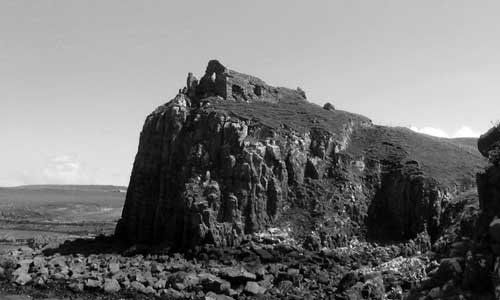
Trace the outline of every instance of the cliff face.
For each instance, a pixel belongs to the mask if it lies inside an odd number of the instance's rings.
[[[485,170],[477,175],[477,181],[481,212],[479,223],[479,232],[487,235],[488,231],[487,229],[489,224],[496,218],[500,217],[500,135],[500,126],[495,126],[486,133],[482,135],[478,141],[478,147],[480,152],[489,160],[489,164],[485,169]]]
[[[408,132],[402,129],[375,126],[365,117],[337,110],[327,110],[307,102],[304,91],[269,86],[260,79],[227,69],[217,61],[211,61],[200,81],[189,73],[186,87],[170,102],[161,106],[148,116],[143,128],[122,216],[116,228],[116,236],[129,243],[163,243],[176,248],[186,248],[205,243],[226,246],[237,245],[246,234],[258,232],[272,226],[291,230],[297,239],[307,238],[311,247],[344,245],[351,237],[375,237],[389,230],[391,239],[409,239],[426,230],[434,237],[439,233],[441,210],[453,195],[473,185],[473,175],[481,165],[478,153],[469,153],[455,144]],[[443,167],[433,165],[432,154],[417,154],[429,143],[468,160],[458,173],[447,169],[454,157],[438,158],[450,162]]]

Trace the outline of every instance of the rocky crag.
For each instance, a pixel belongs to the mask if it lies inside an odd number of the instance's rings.
[[[457,195],[475,187],[475,175],[484,165],[479,152],[454,140],[440,139],[418,134],[405,129],[376,126],[368,118],[336,109],[331,104],[324,108],[308,102],[304,91],[270,86],[260,79],[231,70],[214,60],[209,62],[203,77],[199,80],[189,73],[186,85],[173,100],[161,106],[148,116],[143,128],[122,216],[116,228],[116,237],[129,244],[158,244],[177,249],[190,249],[198,245],[235,246],[252,234],[275,228],[311,249],[346,245],[352,238],[365,239],[406,240],[422,236],[435,242],[443,230],[443,218]]]
[[[488,161],[486,168],[477,174],[477,186],[479,197],[479,202],[474,198],[460,202],[463,204],[455,209],[461,212],[455,215],[454,225],[449,226],[442,238],[447,238],[446,246],[435,258],[440,261],[439,268],[428,274],[429,278],[421,283],[413,292],[410,299],[419,299],[426,297],[433,299],[500,299],[500,168],[500,126],[495,126],[480,137],[477,144],[480,152]]]

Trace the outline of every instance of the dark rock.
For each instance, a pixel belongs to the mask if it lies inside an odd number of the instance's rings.
[[[470,250],[466,255],[465,262],[465,268],[463,276],[463,283],[464,287],[474,291],[483,292],[492,290],[492,282],[491,275],[493,268],[493,261],[491,256],[478,253],[473,254]]]
[[[248,281],[255,281],[257,277],[256,276],[256,275],[247,271],[242,268],[241,268],[229,267],[231,268],[226,268],[220,271],[220,277],[229,281],[230,283],[235,284],[240,284],[244,283]]]
[[[489,152],[500,146],[500,126],[496,126],[492,127],[489,131],[479,137],[478,142],[478,148],[480,152],[484,157],[488,158],[491,154]]]
[[[224,293],[228,292],[231,286],[229,282],[218,277],[212,274],[204,273],[206,274],[199,274],[200,281],[203,286],[205,291],[211,291],[217,293]]]
[[[345,291],[354,286],[357,282],[364,281],[364,277],[360,274],[356,272],[350,272],[345,275],[342,278],[339,283],[338,288],[340,292]]]
[[[275,260],[275,257],[268,251],[264,249],[260,248],[253,248],[253,250],[260,258],[263,262],[271,262]]]
[[[329,103],[324,104],[323,109],[330,111],[335,111],[335,108],[333,104],[332,106],[332,104],[328,102]]]
[[[489,224],[489,233],[493,241],[497,243],[500,243],[500,219],[496,218]]]
[[[460,260],[460,258],[447,258],[442,260],[436,274],[438,280],[439,280],[443,283],[451,279],[458,279],[462,276],[463,270]]]

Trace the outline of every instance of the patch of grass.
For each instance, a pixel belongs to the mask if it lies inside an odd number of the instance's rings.
[[[229,101],[214,98],[210,98],[211,110],[224,111],[238,118],[250,121],[250,124],[258,124],[263,125],[271,129],[278,131],[291,129],[300,133],[308,132],[313,128],[323,129],[335,135],[342,133],[346,124],[350,121],[370,123],[369,119],[360,115],[340,110],[330,111],[326,110],[319,106],[300,99],[292,98],[284,98],[278,103],[259,102],[249,103]]]
[[[482,170],[486,164],[486,162],[477,149],[470,146],[475,142],[471,139],[463,140],[438,138],[427,135],[414,132],[407,128],[399,127],[393,127],[375,126],[370,128],[363,128],[354,133],[353,139],[348,151],[380,161],[389,159],[395,162],[400,161],[417,161],[424,174],[432,177],[440,183],[449,187],[456,186],[463,188],[469,188],[475,185],[475,175]]]

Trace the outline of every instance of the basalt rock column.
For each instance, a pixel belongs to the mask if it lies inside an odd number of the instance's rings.
[[[284,154],[288,151],[307,151],[306,147],[298,145],[287,145],[287,150],[273,141],[248,136],[248,121],[233,117],[223,111],[215,111],[203,105],[212,97],[221,98],[226,101],[261,102],[277,102],[280,97],[279,89],[269,86],[257,78],[227,69],[216,61],[210,61],[205,76],[199,81],[189,73],[186,87],[170,102],[160,107],[147,117],[141,134],[138,152],[135,160],[122,217],[116,228],[116,236],[129,243],[167,243],[173,247],[188,248],[196,244],[210,243],[221,246],[237,245],[245,234],[261,229],[277,217],[288,192],[288,173]],[[301,94],[297,92],[296,97],[304,100]]]

